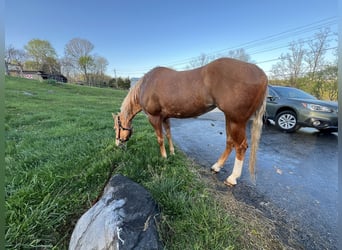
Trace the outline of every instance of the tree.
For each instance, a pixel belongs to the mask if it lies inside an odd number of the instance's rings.
[[[47,65],[52,62],[55,63],[57,60],[57,55],[55,50],[52,46],[49,41],[45,40],[35,39],[33,39],[28,42],[28,44],[24,47],[28,55],[29,56],[33,59],[34,65],[34,69],[37,70],[42,70],[43,64]],[[49,64],[48,68],[52,69],[54,66]]]
[[[77,38],[72,38],[65,47],[65,53],[68,57],[73,58],[77,60],[82,56],[87,56],[91,54],[89,53],[93,50],[94,46],[92,43],[85,39]]]
[[[230,50],[227,54],[227,55],[224,54],[208,55],[204,53],[203,53],[199,56],[191,60],[186,68],[190,69],[199,67],[203,66],[216,59],[222,57],[227,57],[227,56],[231,58],[237,59],[242,61],[251,62],[251,58],[249,54],[242,48],[234,50]]]
[[[314,80],[316,73],[317,72],[323,69],[323,67],[325,64],[324,56],[327,50],[329,40],[328,39],[328,35],[330,34],[330,30],[328,29],[324,29],[326,30],[322,30],[314,35],[314,39],[308,41],[308,47],[307,52],[304,57],[304,58],[308,65],[308,73],[311,80]]]
[[[297,42],[291,42],[289,45],[289,52],[285,54],[281,54],[280,60],[277,64],[272,66],[272,71],[273,77],[278,78],[288,79],[291,86],[297,87],[298,83],[297,81],[300,76],[303,76],[305,68],[304,67],[304,61],[303,59],[306,52],[303,45],[302,40]]]
[[[101,56],[94,56],[94,68],[95,66],[94,71],[96,72],[93,72],[99,75],[102,76],[104,75],[108,65],[109,64],[107,59]]]
[[[81,56],[78,61],[78,65],[79,65],[85,77],[87,83],[90,85],[89,76],[89,68],[93,65],[94,61],[92,57],[90,56]]]
[[[130,87],[130,82],[129,78],[123,79],[120,77],[116,79],[116,81],[118,88],[127,89],[131,88]]]
[[[203,66],[207,64],[211,61],[215,59],[215,57],[213,56],[208,56],[207,54],[203,53],[201,55],[195,58],[190,61],[188,66],[186,67],[189,69],[195,68]]]
[[[71,59],[71,58],[64,57],[60,59],[61,71],[68,79],[74,78],[76,77],[77,71]]]
[[[9,64],[14,64],[18,66],[20,71],[20,74],[22,74],[24,63],[27,57],[27,55],[24,50],[16,49],[11,45],[9,45],[5,50],[5,62],[6,74],[9,74]]]
[[[236,59],[247,62],[251,62],[251,56],[247,53],[246,52],[243,48],[239,48],[241,49],[231,50],[229,51],[227,55],[228,57]]]
[[[314,35],[313,38],[307,41],[299,41],[290,43],[289,48],[290,52],[281,55],[280,62],[272,66],[272,71],[273,78],[280,79],[287,81],[290,85],[304,89],[319,98],[323,99],[328,97],[331,101],[337,99],[337,60],[334,60],[333,64],[328,64],[325,59],[325,54],[328,49],[335,49],[333,48],[329,48],[330,39],[328,39],[331,34],[330,29],[324,29]],[[338,52],[333,54],[338,58]]]
[[[61,72],[61,65],[56,58],[50,57],[46,57],[40,69],[46,73],[53,74],[57,74]]]
[[[118,88],[117,81],[116,80],[118,79],[115,78],[113,78],[109,80],[108,84],[110,88]]]
[[[105,73],[108,63],[107,59],[103,57],[96,55],[94,55],[93,58],[93,63],[90,68],[90,71],[92,75],[91,79],[91,83],[95,85],[103,86],[106,82],[107,81],[108,82],[110,78],[107,78],[109,77],[105,75]]]
[[[313,82],[313,92],[316,97],[320,99],[323,99],[326,93],[329,100],[337,100],[338,96],[337,78],[338,72],[338,67],[333,65],[325,67],[323,70],[316,72],[316,76],[314,81]]]
[[[74,68],[79,70],[82,72],[87,83],[90,84],[89,80],[89,76],[88,74],[90,69],[89,69],[93,64],[94,60],[90,53],[93,50],[94,46],[92,43],[85,39],[78,38],[74,38],[67,43],[64,50],[65,54],[65,60],[72,64]]]

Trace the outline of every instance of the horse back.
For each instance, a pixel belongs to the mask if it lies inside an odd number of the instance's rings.
[[[177,71],[163,67],[157,67],[146,74],[143,79],[140,89],[140,103],[145,112],[154,115],[161,115],[165,117],[191,117],[199,115],[208,111],[217,106],[224,112],[233,118],[239,113],[243,114],[244,119],[251,116],[262,102],[267,85],[267,78],[263,71],[255,65],[237,60],[228,58],[220,58],[202,67],[196,69],[185,71]]]

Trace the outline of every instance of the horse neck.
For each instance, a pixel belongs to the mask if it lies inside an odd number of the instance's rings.
[[[142,108],[139,102],[138,97],[138,93],[137,89],[132,89],[128,94],[125,99],[122,105],[121,110],[121,114],[123,115],[123,119],[127,121],[127,123],[131,122],[131,121],[135,116],[138,113],[142,110]]]
[[[125,120],[127,120],[127,122],[129,122],[134,118],[136,114],[140,112],[142,109],[140,105],[138,104],[133,104],[135,105],[131,105],[131,106],[126,108],[126,109],[121,110],[121,114],[123,115]]]

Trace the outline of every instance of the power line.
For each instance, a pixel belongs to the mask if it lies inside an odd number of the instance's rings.
[[[320,29],[329,27],[337,23],[337,17],[331,17],[309,24],[295,28],[284,31],[279,33],[262,38],[250,41],[239,45],[233,46],[215,51],[207,54],[208,56],[212,55],[216,55],[224,52],[228,52],[228,51],[242,48],[247,50],[258,46],[267,44],[282,40],[291,36],[292,37],[296,35],[305,33]],[[198,56],[177,61],[172,63],[166,64],[171,67],[174,67],[188,63],[198,58]]]
[[[289,47],[288,41],[286,46],[284,44],[266,48],[265,45],[273,44],[279,41],[283,41],[289,37],[293,37],[317,30],[319,30],[332,27],[333,25],[337,25],[338,19],[337,17],[331,17],[329,18],[323,19],[309,24],[294,28],[283,31],[276,34],[253,40],[248,42],[218,50],[210,53],[205,54],[208,56],[217,56],[226,52],[238,49],[249,49],[257,48],[261,46],[265,46],[257,51],[253,51],[248,55],[255,55],[253,54],[263,53],[275,50]],[[198,59],[198,56],[195,56],[163,64],[169,67],[178,68],[179,66],[186,65],[180,69],[184,69],[191,61]],[[139,69],[130,71],[120,70],[122,72],[133,74],[142,74],[151,69],[153,67],[144,67]],[[258,64],[275,61],[279,60],[279,58],[272,58],[256,64]],[[313,36],[309,37],[305,37],[303,42],[307,42],[313,38]],[[330,34],[329,37],[333,35],[334,34]]]
[[[265,63],[273,62],[283,60],[279,57],[277,58],[269,59],[264,61],[256,62],[254,63],[258,65]],[[338,47],[336,46],[334,47],[332,47],[324,49],[323,51],[327,51],[337,49]],[[265,71],[265,73],[272,73],[272,70],[268,70],[270,71]],[[314,52],[310,53],[308,54],[314,54]],[[327,64],[326,66],[328,66]]]
[[[290,46],[289,42],[286,42],[286,44],[283,44],[276,47],[267,47],[260,50],[253,51],[248,53],[249,55],[253,55],[255,54],[267,52],[280,49],[286,48],[290,47]],[[314,36],[309,36],[311,37],[302,38],[306,40],[300,40],[299,42],[303,44],[307,43],[308,42],[313,40],[314,38]],[[327,36],[327,39],[336,35],[333,34],[331,34]]]

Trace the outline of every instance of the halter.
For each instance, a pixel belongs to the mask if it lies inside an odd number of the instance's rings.
[[[127,141],[127,139],[125,140],[120,139],[120,131],[121,129],[125,131],[126,129],[126,131],[130,131],[131,132],[133,128],[127,128],[123,127],[120,119],[120,116],[117,116],[119,128],[118,134],[118,138],[115,138],[121,142],[123,142]]]

